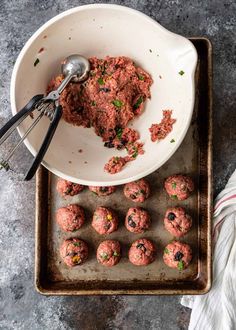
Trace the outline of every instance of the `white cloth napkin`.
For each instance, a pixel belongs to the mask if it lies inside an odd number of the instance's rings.
[[[229,180],[224,190],[218,196],[215,201],[214,215],[213,220],[213,245],[215,245],[213,255],[213,281],[211,291],[205,295],[195,296],[183,296],[181,300],[181,304],[192,309],[191,317],[189,326],[189,330],[236,330],[236,170]]]

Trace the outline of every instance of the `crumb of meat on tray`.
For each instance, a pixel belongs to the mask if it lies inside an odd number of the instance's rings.
[[[156,142],[156,141],[164,139],[172,130],[173,129],[173,125],[176,121],[176,119],[172,118],[172,110],[163,110],[163,117],[160,123],[154,124],[149,128],[149,130],[151,134],[151,138],[152,142]]]

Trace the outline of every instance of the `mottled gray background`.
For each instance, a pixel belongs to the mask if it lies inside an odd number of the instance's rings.
[[[0,329],[130,329],[172,329],[187,329],[190,315],[190,311],[179,304],[180,297],[74,297],[43,297],[35,292],[33,281],[34,255],[34,244],[35,182],[23,183],[12,176],[0,172],[0,249],[1,253],[0,284]],[[212,40],[214,51],[214,151],[214,180],[215,194],[221,190],[235,167],[236,163],[236,146],[235,142],[236,132],[236,49],[235,45],[236,35],[236,0],[227,1],[219,0],[168,0],[164,1],[144,0],[140,1],[128,0],[126,1],[102,1],[126,5],[137,9],[149,15],[171,30],[186,36],[207,36]],[[0,0],[0,126],[10,117],[9,88],[11,74],[14,62],[24,44],[36,29],[53,16],[72,7],[92,2],[93,1],[63,0],[40,0],[36,1],[22,0]],[[24,168],[31,157],[24,149],[16,161]],[[1,150],[9,149],[17,137],[15,137]]]

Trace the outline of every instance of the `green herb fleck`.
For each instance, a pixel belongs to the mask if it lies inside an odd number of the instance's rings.
[[[177,195],[171,195],[171,198],[176,199],[177,199]]]
[[[138,108],[143,101],[143,97],[141,96],[140,96],[137,101],[134,105],[133,107],[135,110],[138,109]]]
[[[96,106],[96,102],[94,101],[92,101],[91,104],[92,106]]]
[[[123,130],[122,128],[118,128],[116,131],[116,135],[119,140],[120,140],[122,136]]]
[[[138,152],[137,151],[131,156],[134,158],[136,158],[138,156]]]
[[[97,78],[99,79],[97,80],[99,85],[104,85],[104,80],[100,77],[101,78]]]
[[[97,193],[93,191],[92,192],[93,194],[97,196]]]
[[[34,63],[34,67],[38,66],[36,65],[41,61],[37,58]]]
[[[141,188],[140,192],[145,195],[147,193],[142,189]]]
[[[165,247],[164,252],[165,254],[169,254],[169,250],[166,248]]]
[[[120,157],[116,156],[114,157],[115,161],[118,161],[120,159],[118,158]]]
[[[144,76],[140,75],[138,75],[138,79],[142,81],[144,81]]]
[[[180,271],[184,269],[184,261],[182,260],[178,262],[177,266]]]
[[[175,141],[173,138],[170,142],[170,143],[174,143]]]
[[[152,53],[152,49],[149,49],[149,52]]]
[[[172,184],[172,188],[175,189],[176,189],[176,182],[173,182]]]
[[[184,75],[185,72],[182,70],[180,72],[179,70],[179,75],[182,75],[180,76]]]
[[[77,247],[81,246],[81,242],[74,242],[73,245]]]
[[[101,253],[100,255],[102,259],[107,260],[108,258],[108,254],[104,252],[105,253]]]
[[[138,155],[138,151],[137,147],[134,146],[133,149],[134,153],[132,155],[133,158],[136,158]]]
[[[116,107],[120,107],[119,108],[123,106],[123,102],[119,100],[116,100],[112,101],[112,104],[116,106]]]
[[[113,256],[117,256],[116,257],[120,256],[120,254],[118,252],[114,251]]]

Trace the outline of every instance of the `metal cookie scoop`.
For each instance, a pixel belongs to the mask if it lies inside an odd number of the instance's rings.
[[[59,102],[60,95],[69,82],[84,82],[88,77],[90,69],[90,64],[87,59],[80,55],[75,54],[69,56],[63,60],[61,67],[61,71],[65,78],[61,83],[57,90],[50,92],[45,98],[42,94],[34,96],[26,105],[23,109],[22,109],[5,124],[0,130],[0,146],[20,124],[23,120],[36,110],[40,113],[31,125],[26,131],[18,143],[10,152],[6,158],[0,161],[0,169],[10,170],[9,160],[18,148],[44,115],[50,118],[51,123],[42,144],[27,173],[24,180],[28,181],[33,177],[47,150],[53,137],[62,114],[62,108]]]

